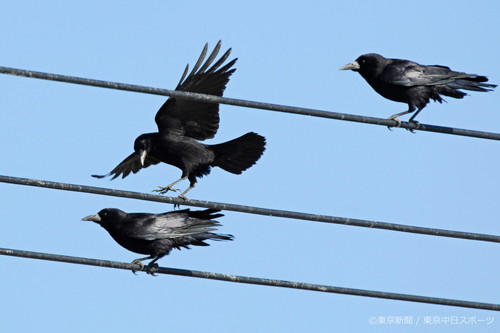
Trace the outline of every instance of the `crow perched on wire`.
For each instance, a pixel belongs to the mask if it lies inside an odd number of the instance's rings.
[[[188,209],[173,211],[161,214],[135,213],[128,213],[112,208],[104,208],[96,214],[85,217],[81,220],[95,222],[105,229],[119,245],[133,252],[148,255],[148,257],[136,259],[132,263],[142,265],[141,260],[153,259],[147,266],[154,269],[156,261],[169,253],[174,248],[178,249],[185,248],[189,249],[189,245],[210,246],[203,241],[210,239],[215,240],[233,240],[233,235],[211,233],[220,225],[215,219],[225,215],[217,213],[221,210],[208,209],[199,211],[192,211]]]
[[[142,134],[135,140],[134,147],[135,152],[125,159],[108,174],[103,176],[93,175],[93,177],[100,178],[113,175],[112,180],[121,175],[123,179],[131,173],[136,173],[141,169],[162,162],[175,166],[182,170],[182,177],[166,187],[161,187],[156,191],[164,194],[170,190],[179,191],[172,187],[179,182],[186,179],[190,180],[190,186],[178,196],[184,199],[186,193],[197,185],[197,178],[210,174],[210,168],[216,166],[234,174],[240,174],[255,164],[265,150],[265,138],[255,133],[250,132],[240,137],[224,143],[213,145],[203,144],[197,141],[213,138],[219,128],[219,104],[174,98],[169,98],[156,114],[155,119],[158,129],[157,133]],[[236,69],[231,69],[237,58],[222,66],[232,50],[230,49],[217,61],[209,67],[215,59],[221,47],[220,40],[204,64],[202,64],[206,55],[208,45],[206,45],[192,71],[187,76],[189,65],[187,66],[175,90],[222,96],[231,75]]]
[[[487,77],[478,75],[452,71],[449,67],[436,65],[430,66],[421,65],[412,61],[386,58],[378,54],[370,53],[358,57],[355,61],[340,68],[340,70],[349,70],[357,71],[370,85],[379,94],[388,99],[399,102],[407,103],[409,107],[407,111],[392,115],[389,119],[395,120],[399,126],[401,122],[398,117],[416,111],[408,121],[412,122],[419,112],[429,103],[430,99],[442,103],[442,95],[460,99],[467,94],[457,89],[486,92],[492,90],[496,85],[484,83],[488,81]]]

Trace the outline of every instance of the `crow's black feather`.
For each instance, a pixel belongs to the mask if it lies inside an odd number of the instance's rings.
[[[459,89],[484,92],[492,90],[497,85],[484,83],[489,80],[484,76],[453,71],[449,67],[436,65],[430,66],[421,65],[413,61],[386,58],[378,54],[371,53],[360,56],[352,63],[345,65],[341,69],[345,70],[349,69],[359,72],[375,91],[387,99],[408,104],[408,111],[393,115],[392,120],[401,115],[417,111],[410,119],[411,122],[418,113],[428,104],[431,99],[441,103],[443,100],[441,95],[457,98],[463,98],[466,94]]]
[[[181,179],[161,189],[161,193],[171,190],[173,185],[182,179],[189,179],[190,185],[188,189],[181,194],[182,196],[196,185],[197,179],[210,173],[211,167],[217,166],[231,173],[239,174],[256,163],[265,150],[265,138],[253,132],[248,133],[238,138],[225,143],[214,145],[203,144],[197,141],[213,138],[219,128],[219,104],[174,98],[168,98],[156,115],[155,119],[159,132],[142,134],[134,142],[134,152],[124,160],[109,173],[103,176],[92,175],[97,178],[110,176],[114,179],[120,176],[124,178],[132,173],[136,173],[143,168],[162,162],[175,166],[182,170]],[[232,49],[227,50],[219,60],[215,61],[222,45],[220,41],[204,63],[207,52],[207,44],[204,48],[192,71],[188,74],[188,67],[184,72],[176,90],[222,96],[231,75],[236,69],[232,68],[237,59],[232,60],[223,66]]]
[[[173,211],[161,214],[139,213],[127,213],[115,208],[104,208],[96,214],[82,218],[83,220],[96,222],[107,231],[118,244],[132,252],[149,255],[149,257],[135,260],[134,262],[147,259],[153,259],[152,263],[166,255],[173,249],[189,248],[189,245],[208,246],[205,240],[232,240],[234,236],[230,235],[212,233],[220,224],[215,219],[224,216],[219,210],[211,209],[192,211],[188,209]]]

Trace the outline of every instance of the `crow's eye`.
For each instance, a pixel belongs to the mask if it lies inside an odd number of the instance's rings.
[[[104,211],[103,213],[102,211],[100,215],[103,217],[105,217],[109,214],[108,213]]]

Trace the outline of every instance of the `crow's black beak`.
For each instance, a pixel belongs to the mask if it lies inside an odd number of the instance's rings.
[[[356,71],[360,69],[360,67],[359,63],[356,61],[353,62],[345,65],[338,69],[341,70],[351,70]]]
[[[97,223],[102,221],[101,220],[101,219],[99,215],[98,214],[95,214],[87,216],[83,218],[82,217],[82,221],[92,221]]]
[[[141,165],[142,166],[144,167],[144,165],[147,153],[147,150],[141,150],[140,149],[139,154]]]

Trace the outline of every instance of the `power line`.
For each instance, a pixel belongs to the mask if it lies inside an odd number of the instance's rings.
[[[359,289],[339,287],[282,280],[269,279],[217,273],[164,267],[159,267],[154,273],[201,278],[231,282],[249,284],[279,287],[331,293],[397,300],[433,304],[471,308],[487,310],[500,311],[500,304],[486,303],[442,298],[403,294]],[[140,270],[148,272],[149,268],[147,266],[143,267],[137,264],[78,257],[19,250],[0,248],[0,254],[3,255],[69,263],[138,271]]]
[[[265,110],[282,112],[312,116],[333,119],[386,126],[395,126],[396,122],[394,120],[333,112],[307,108],[296,107],[267,103],[222,97],[196,93],[171,90],[106,81],[55,74],[26,70],[0,66],[0,73],[18,76],[85,85],[106,88],[152,94],[199,101],[211,103],[218,103]],[[403,121],[399,127],[414,130],[418,130],[463,136],[494,140],[500,140],[500,133],[496,133],[456,128],[423,124],[417,124]]]
[[[264,208],[207,201],[184,199],[173,197],[112,189],[71,184],[41,180],[22,178],[0,175],[0,182],[62,190],[88,193],[149,201],[209,208],[269,216],[338,224],[389,230],[402,232],[422,234],[435,236],[456,238],[500,243],[500,236],[485,234],[473,233],[431,228],[406,225],[374,221],[330,216]]]

